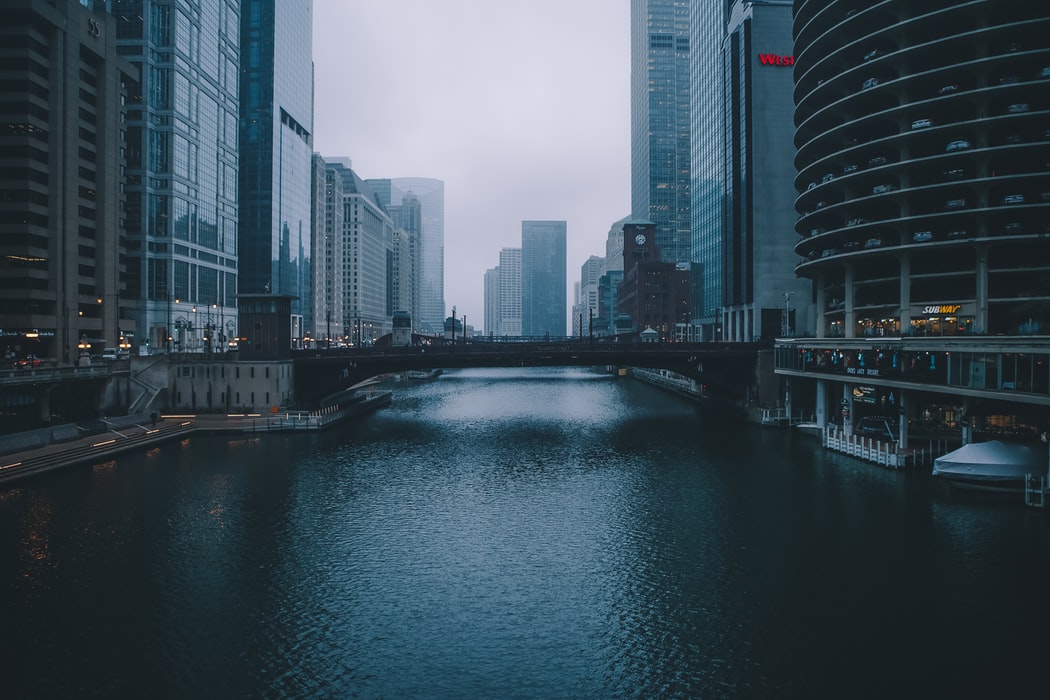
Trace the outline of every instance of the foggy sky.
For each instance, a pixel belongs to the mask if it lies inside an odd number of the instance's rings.
[[[589,255],[603,256],[609,225],[630,213],[629,0],[314,0],[315,119],[314,148],[325,157],[348,156],[362,178],[431,177],[445,181],[445,306],[479,330],[483,325],[484,271],[497,265],[501,247],[520,247],[522,219],[567,220],[567,300],[571,310],[572,285]]]

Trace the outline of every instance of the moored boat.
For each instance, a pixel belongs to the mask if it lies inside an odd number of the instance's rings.
[[[1048,457],[1045,450],[1027,445],[992,440],[985,442],[968,444],[935,460],[932,474],[960,488],[993,492],[1006,492],[1015,493],[1024,491],[1026,479],[1029,475],[1035,476],[1046,475],[1048,471]]]

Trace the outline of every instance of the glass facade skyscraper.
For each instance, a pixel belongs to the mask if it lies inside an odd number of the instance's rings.
[[[690,68],[691,97],[690,120],[692,133],[690,162],[691,198],[691,240],[693,280],[693,323],[701,325],[703,337],[708,340],[722,339],[723,272],[725,209],[724,202],[725,158],[723,63],[722,56],[730,4],[729,0],[691,0],[690,5],[691,63]]]
[[[237,283],[239,57],[241,0],[214,0],[206,5],[189,0],[113,0],[119,52],[141,68],[141,83],[129,92],[127,126],[127,195],[126,210],[128,297],[139,299],[136,310],[139,343],[179,350],[217,349],[234,326]]]
[[[662,260],[673,262],[691,261],[690,172],[690,114],[689,69],[690,63],[689,0],[631,0],[631,66],[632,218],[652,220],[656,225],[656,240]]]
[[[566,336],[567,322],[566,283],[567,277],[566,262],[567,229],[565,221],[522,221],[522,228],[521,304],[522,324],[522,336]]]
[[[316,332],[312,292],[312,229],[311,218],[313,102],[312,25],[312,0],[241,0],[241,78],[239,242],[240,288],[243,293],[270,293],[294,296],[291,313],[303,315],[303,329]]]

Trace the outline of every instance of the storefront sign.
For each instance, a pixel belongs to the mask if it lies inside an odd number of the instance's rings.
[[[961,305],[930,305],[923,307],[922,314],[925,315],[951,315],[956,314],[961,310]]]
[[[761,53],[758,54],[761,65],[789,67],[794,65],[794,56],[784,56],[776,54]]]

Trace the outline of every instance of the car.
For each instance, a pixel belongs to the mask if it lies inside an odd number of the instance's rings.
[[[952,152],[970,149],[971,145],[970,141],[963,139],[957,139],[948,143],[946,147],[946,152]]]
[[[1016,204],[1023,204],[1025,201],[1025,196],[1022,194],[1013,193],[1015,194],[1009,194],[1003,197],[1003,204],[1009,205]]]
[[[821,257],[828,257],[832,255],[836,252],[835,249],[824,249],[821,253]]]
[[[1005,143],[1011,145],[1015,145],[1023,143],[1024,141],[1023,137],[1019,134],[1010,134],[1005,137]]]
[[[851,241],[853,240],[844,242],[841,247],[843,251],[848,251],[857,249],[861,247],[861,243],[858,241]]]
[[[1022,226],[1020,222],[1008,222],[1003,226],[1002,233],[1004,235],[1017,235],[1022,233]]]
[[[928,128],[934,125],[933,124],[932,120],[928,118],[921,118],[913,121],[911,125],[911,129],[915,130],[916,129]]]
[[[998,80],[998,84],[1002,85],[1011,84],[1015,84],[1021,82],[1021,80],[1019,76],[1011,74],[1001,76]]]
[[[1046,191],[1043,191],[1040,195],[1040,200],[1045,203],[1050,201],[1050,190]]]
[[[118,359],[118,352],[116,348],[104,348],[101,358],[107,361],[114,361]]]
[[[845,146],[848,148],[858,145],[861,140],[857,137],[852,137],[845,141]]]
[[[891,192],[897,188],[891,184],[883,184],[873,187],[872,192],[873,195],[881,194]]]
[[[1041,78],[1050,78],[1050,65],[1041,69],[1039,76]]]
[[[809,191],[817,187],[817,183],[815,182],[809,182],[806,188],[806,191]]]
[[[959,209],[967,207],[967,201],[965,197],[959,197],[948,200],[945,204],[945,209]]]
[[[912,240],[915,242],[925,242],[934,240],[934,233],[930,230],[914,231],[912,235]]]
[[[966,171],[961,168],[951,168],[953,169],[948,169],[942,172],[942,177],[947,180],[959,180],[964,179],[966,175]]]
[[[859,167],[857,164],[849,164],[843,167],[843,175],[845,175],[858,171]]]
[[[1015,103],[1009,105],[1007,109],[1007,113],[1014,114],[1025,113],[1030,111],[1030,105],[1027,103]]]
[[[862,85],[862,90],[873,88],[879,84],[879,79],[875,77],[872,77],[865,80]]]
[[[884,165],[888,162],[888,158],[884,156],[877,156],[870,159],[868,163],[869,167],[875,167],[879,166]]]
[[[944,95],[951,94],[957,92],[961,87],[957,84],[947,84],[938,89],[937,94],[940,95]]]
[[[833,173],[828,173],[823,176],[821,181],[823,185],[825,183],[831,182],[834,178],[835,177]]]
[[[34,368],[39,367],[42,363],[39,357],[33,354],[27,354],[27,355],[14,361],[13,366],[19,368]]]
[[[817,210],[818,209],[821,209],[827,206],[827,202],[823,200],[817,202],[815,206]]]
[[[852,218],[847,221],[847,226],[854,226],[861,225],[867,223],[867,219],[858,217],[856,218]]]
[[[876,48],[870,51],[863,56],[863,61],[868,62],[875,59],[886,55],[886,52]]]
[[[866,240],[864,244],[864,248],[867,249],[881,247],[882,245],[882,239],[877,237],[873,237]]]
[[[946,237],[950,239],[966,238],[970,235],[968,229],[957,229],[946,232]]]
[[[823,234],[825,231],[825,229],[818,227],[817,228],[813,228],[810,232],[810,236],[817,236]]]

